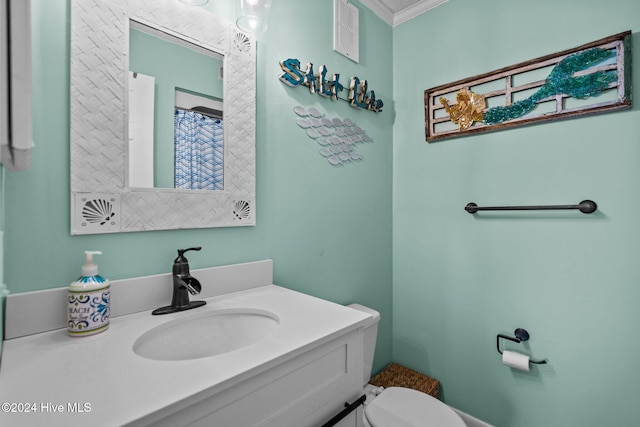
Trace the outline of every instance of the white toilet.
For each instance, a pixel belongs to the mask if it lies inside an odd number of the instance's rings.
[[[358,304],[353,304],[348,307],[371,314],[370,322],[365,325],[364,338],[364,391],[367,396],[364,412],[364,427],[466,427],[465,423],[454,410],[434,397],[413,389],[398,387],[392,387],[384,389],[367,384],[370,378],[377,336],[377,332],[380,315],[377,311]]]

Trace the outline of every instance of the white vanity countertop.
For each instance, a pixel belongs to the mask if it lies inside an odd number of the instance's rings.
[[[21,426],[45,425],[50,426],[80,426],[91,425],[118,426],[130,423],[145,425],[143,417],[171,406],[170,413],[202,398],[211,396],[320,344],[363,326],[368,316],[358,311],[274,285],[268,285],[235,293],[208,298],[204,307],[173,314],[153,316],[148,311],[112,318],[109,329],[102,333],[87,337],[69,337],[65,328],[9,340],[3,343],[0,371],[0,403],[16,404],[12,409],[30,413],[6,413],[6,404],[0,413],[0,425]],[[249,346],[223,354],[199,359],[182,361],[161,361],[145,359],[132,351],[134,341],[149,329],[172,320],[202,312],[230,308],[252,308],[274,312],[279,318],[279,327],[272,335]],[[69,405],[86,411],[73,413]]]

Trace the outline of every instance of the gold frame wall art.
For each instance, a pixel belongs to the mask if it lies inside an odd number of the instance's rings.
[[[631,31],[626,31],[594,42],[473,77],[429,89],[424,92],[426,141],[431,142],[441,139],[508,128],[546,121],[585,116],[591,114],[630,108],[632,104],[631,99]]]

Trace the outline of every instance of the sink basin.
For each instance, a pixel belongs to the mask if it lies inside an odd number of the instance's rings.
[[[236,350],[253,344],[271,335],[277,328],[279,324],[279,317],[271,312],[255,309],[225,309],[195,314],[171,321],[149,330],[140,336],[133,344],[133,351],[140,356],[148,359],[177,361],[182,360],[192,360],[221,354]]]

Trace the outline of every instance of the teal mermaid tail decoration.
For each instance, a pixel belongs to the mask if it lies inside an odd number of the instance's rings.
[[[617,71],[598,71],[580,76],[572,76],[576,72],[585,70],[613,56],[615,52],[599,48],[592,48],[565,58],[556,65],[547,78],[544,85],[530,97],[507,106],[494,107],[485,112],[483,122],[488,125],[497,124],[523,116],[533,110],[538,102],[545,98],[562,94],[579,99],[591,96],[597,96],[613,82],[617,81]]]

